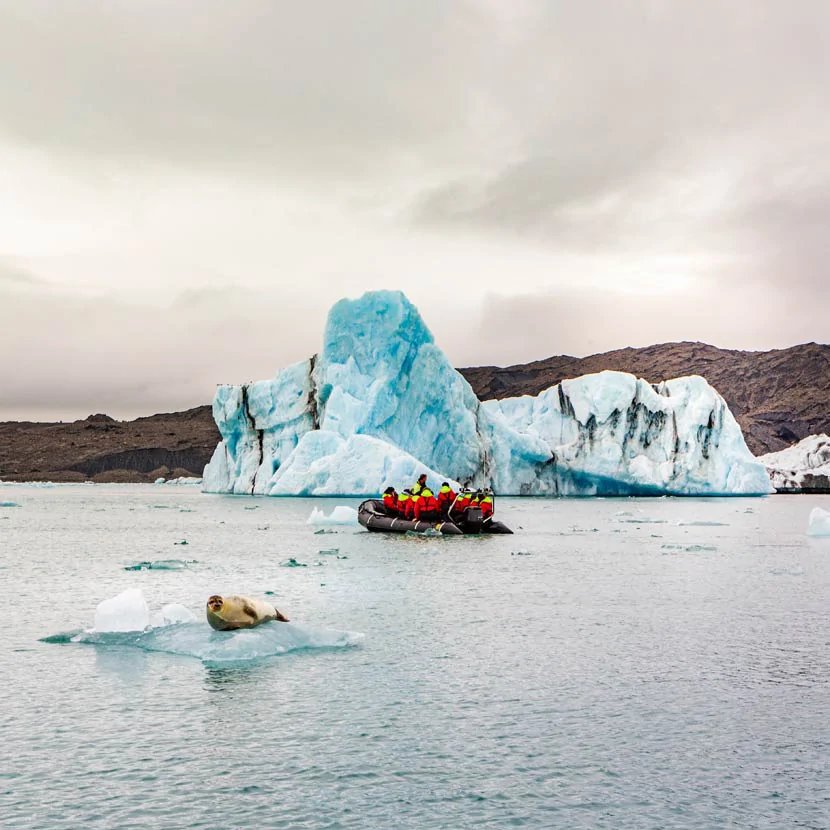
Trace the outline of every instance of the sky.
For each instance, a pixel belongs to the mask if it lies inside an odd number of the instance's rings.
[[[727,348],[762,350],[830,339],[830,5],[820,0],[760,3],[755,0],[417,0],[304,0],[128,0],[0,0],[0,420],[70,420],[98,412],[128,418],[210,403],[216,384],[263,379],[319,350],[328,309],[336,300],[380,288],[404,290],[454,365],[510,365],[564,353],[576,355],[677,340],[703,341]]]

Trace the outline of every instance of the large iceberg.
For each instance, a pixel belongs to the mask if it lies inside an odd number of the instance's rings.
[[[222,438],[203,474],[206,492],[281,495],[375,495],[391,484],[399,488],[426,472],[431,482],[488,486],[503,495],[757,495],[772,491],[765,468],[748,451],[741,430],[721,396],[702,377],[692,376],[653,385],[630,374],[608,371],[563,381],[537,395],[482,403],[434,342],[416,308],[400,292],[380,291],[336,303],[329,315],[320,354],[282,370],[274,378],[241,386],[219,386],[212,410]]]
[[[776,489],[786,491],[830,492],[830,436],[821,434],[809,436],[792,446],[780,451],[761,456],[757,459],[764,464]]]

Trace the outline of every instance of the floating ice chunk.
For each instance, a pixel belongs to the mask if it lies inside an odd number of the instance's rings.
[[[830,537],[830,512],[821,508],[816,507],[811,511],[808,524],[807,535],[819,537]]]
[[[17,503],[13,501],[0,501],[0,507],[18,507],[21,506]]]
[[[167,480],[163,477],[158,477],[154,482],[155,485],[161,485],[165,483],[166,481]]]
[[[163,606],[161,610],[153,613],[151,617],[151,626],[155,628],[170,625],[185,623],[196,622],[198,617],[188,608],[178,603],[172,603]]]
[[[101,602],[96,608],[94,622],[94,631],[99,632],[123,632],[142,631],[150,625],[150,615],[148,606],[141,589],[131,588],[112,598]]]
[[[189,562],[184,560],[174,559],[167,559],[165,560],[141,561],[124,567],[125,570],[133,571],[138,570],[183,570],[189,568]],[[191,563],[196,560],[190,560]]]
[[[334,508],[329,516],[326,516],[323,509],[313,508],[311,513],[306,524],[315,525],[356,525],[358,522],[356,509],[343,505],[339,505]]]
[[[85,631],[64,633],[43,638],[43,642],[92,644],[101,647],[132,647],[149,652],[157,652],[196,658],[211,666],[229,666],[249,663],[296,651],[310,649],[338,649],[357,645],[365,638],[362,633],[331,629],[311,628],[288,623],[269,622],[252,629],[223,632],[214,631],[206,622],[185,622],[178,624],[168,624],[141,632]]]

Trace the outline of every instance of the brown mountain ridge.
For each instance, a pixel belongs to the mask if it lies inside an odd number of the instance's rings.
[[[481,400],[536,394],[563,379],[608,369],[628,372],[654,383],[669,378],[700,374],[723,395],[743,429],[750,450],[757,455],[787,447],[810,434],[830,432],[830,345],[810,343],[779,350],[752,352],[720,349],[703,343],[683,342],[617,350],[581,358],[564,355],[510,367],[471,367],[459,369]],[[0,480],[98,481],[152,481],[159,477],[200,476],[220,438],[208,405],[181,412],[160,414],[121,422],[101,414],[70,423],[0,422]]]

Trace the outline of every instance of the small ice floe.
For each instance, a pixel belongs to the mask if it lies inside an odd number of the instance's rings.
[[[662,544],[660,549],[666,552],[712,552],[717,550],[717,546],[710,545],[690,544],[686,545],[680,544]]]
[[[309,525],[358,525],[358,517],[357,510],[344,505],[339,505],[334,508],[329,516],[326,516],[323,509],[313,508],[311,513],[307,521]]]
[[[0,501],[0,508],[20,507],[20,505],[13,501]]]
[[[339,554],[339,548],[331,548],[327,549],[322,549],[318,550],[318,555],[333,555],[335,556]]]
[[[185,539],[172,543],[175,545],[188,545],[188,544],[187,540],[183,540]]]
[[[133,588],[99,604],[95,610],[95,628],[58,634],[43,638],[43,642],[66,644],[89,644],[99,647],[135,648],[147,652],[157,652],[197,658],[209,666],[229,666],[245,664],[299,650],[347,648],[359,644],[365,636],[360,633],[340,630],[311,628],[291,623],[267,622],[253,629],[215,632],[204,618],[200,619],[185,606],[175,603],[163,606],[160,610],[151,612],[141,590]]]
[[[677,526],[700,527],[728,526],[728,523],[716,521],[678,521]]]
[[[666,524],[666,519],[661,519],[645,517],[641,517],[639,518],[619,518],[618,522],[624,523],[641,524]]]
[[[298,567],[307,567],[307,564],[299,561],[293,557],[286,560],[281,563],[281,567],[287,567],[291,568]]]
[[[830,511],[817,507],[812,509],[809,519],[807,531],[807,535],[817,537],[830,537]]]
[[[145,570],[164,570],[168,571],[175,570],[184,570],[188,568],[190,564],[193,564],[196,560],[165,559],[163,560],[141,561],[124,567],[124,570],[132,571]]]

